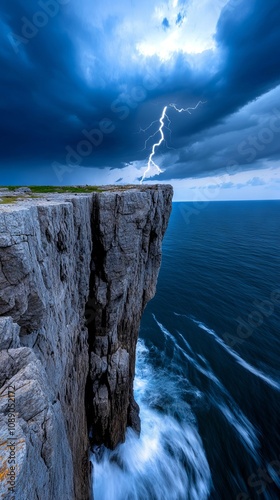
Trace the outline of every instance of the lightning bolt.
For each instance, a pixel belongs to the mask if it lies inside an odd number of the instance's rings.
[[[201,104],[205,104],[207,102],[205,101],[199,101],[196,105],[195,107],[189,107],[185,109],[183,108],[179,109],[174,103],[170,103],[169,106],[170,107],[174,108],[177,112],[181,113],[183,112],[187,112],[191,115],[192,114],[191,111],[196,110]]]
[[[160,125],[158,131],[147,139],[145,143],[146,146],[148,140],[159,132],[160,134],[160,140],[156,143],[153,145],[151,154],[150,154],[147,167],[144,173],[140,182],[142,184],[143,181],[150,170],[152,165],[154,165],[157,169],[159,174],[160,173],[164,172],[160,168],[153,160],[153,158],[155,154],[156,148],[160,146],[165,140],[164,134],[163,132],[164,124],[164,120],[168,106],[165,106],[162,112],[162,114],[160,120],[159,119]]]
[[[145,142],[144,151],[147,147],[147,144],[150,139],[154,137],[159,133],[160,137],[159,141],[153,144],[151,153],[149,156],[147,167],[143,174],[139,184],[142,184],[147,175],[150,171],[152,166],[156,167],[158,173],[163,173],[163,171],[157,164],[153,159],[156,153],[156,149],[165,141],[164,131],[165,123],[165,117],[168,122],[167,130],[171,131],[170,127],[171,125],[171,121],[167,114],[167,109],[172,108],[179,113],[186,112],[191,115],[191,111],[196,110],[200,105],[205,103],[205,101],[199,101],[195,107],[181,108],[180,109],[173,103],[166,105],[163,109],[161,116],[159,120],[160,125],[157,131],[148,137]],[[145,132],[151,128],[151,126],[159,121],[155,120],[148,127],[144,129],[140,128],[140,132]]]

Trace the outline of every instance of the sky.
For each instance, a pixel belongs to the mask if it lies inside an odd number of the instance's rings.
[[[50,184],[55,185],[90,184],[171,183],[175,191],[174,200],[204,201],[246,199],[279,199],[280,186],[280,0],[125,0],[0,0],[0,185]]]

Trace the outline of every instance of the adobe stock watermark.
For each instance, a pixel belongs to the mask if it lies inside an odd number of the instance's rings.
[[[14,33],[10,32],[7,36],[16,54],[19,54],[20,46],[29,44],[30,40],[35,38],[38,33],[40,29],[44,28],[48,23],[50,19],[55,17],[60,11],[61,6],[67,5],[71,0],[39,0],[38,5],[39,9],[32,15],[32,18],[28,18],[24,15],[21,19],[22,24],[20,33]]]
[[[252,303],[254,308],[250,314],[246,318],[238,317],[237,320],[238,325],[236,331],[235,335],[228,333],[223,334],[223,339],[226,344],[230,347],[232,347],[238,343],[241,344],[253,334],[256,328],[262,326],[266,319],[270,317],[274,314],[276,307],[280,305],[280,289],[275,289],[271,294],[269,299],[263,300],[256,300]]]
[[[250,488],[254,490],[257,495],[263,495],[267,489],[268,485],[272,485],[273,483],[279,487],[280,487],[280,460],[272,460],[266,468],[259,468],[256,473],[254,473],[248,478],[247,483]],[[239,492],[241,493],[237,495],[235,500],[251,500],[250,494],[243,492]]]
[[[7,465],[8,463],[8,472],[7,477],[8,493],[12,494],[11,499],[15,499],[16,470],[16,442],[15,437],[16,415],[16,411],[15,386],[8,386],[8,409],[7,407],[8,415],[8,419],[7,423],[8,427],[8,436],[7,440],[8,454]]]
[[[52,162],[52,168],[59,182],[62,182],[64,176],[73,172],[81,167],[84,160],[92,155],[96,149],[100,147],[105,137],[111,134],[116,130],[117,126],[116,120],[106,117],[104,117],[97,125],[96,127],[89,130],[85,129],[81,131],[82,138],[78,141],[75,147],[68,145],[64,148],[66,149],[65,162],[61,163],[56,161]],[[128,118],[132,110],[137,108],[147,97],[149,91],[155,90],[161,82],[158,77],[150,73],[146,75],[141,85],[135,86],[129,91],[123,92],[111,103],[110,110],[116,117],[118,121],[122,121]]]
[[[191,216],[197,215],[208,206],[210,202],[216,200],[220,192],[224,183],[230,181],[230,176],[238,173],[242,171],[241,165],[244,165],[244,159],[242,163],[237,161],[236,158],[231,158],[227,163],[225,170],[226,173],[213,177],[212,184],[209,186],[202,187],[195,189],[193,197],[194,201],[186,206],[180,205],[180,211],[187,225],[188,223],[189,225]],[[271,115],[265,126],[260,129],[256,135],[250,135],[239,143],[237,147],[237,151],[241,157],[245,156],[245,163],[250,164],[257,158],[258,152],[263,152],[267,146],[273,142],[280,133],[280,110],[275,106],[271,111]]]

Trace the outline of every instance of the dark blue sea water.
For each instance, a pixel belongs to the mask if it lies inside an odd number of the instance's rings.
[[[260,201],[256,202],[218,202],[196,206],[194,214],[192,203],[174,203],[171,219],[163,244],[163,261],[159,277],[156,297],[147,305],[141,325],[135,385],[136,398],[141,406],[142,431],[140,440],[128,429],[126,443],[113,452],[106,452],[99,463],[95,463],[94,482],[95,500],[218,500],[280,499],[280,427],[279,422],[280,400],[280,201]]]

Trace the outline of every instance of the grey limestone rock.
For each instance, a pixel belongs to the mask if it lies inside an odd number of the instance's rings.
[[[14,192],[17,193],[32,193],[32,190],[28,187],[19,187],[15,189]]]
[[[48,382],[45,370],[41,363],[30,348],[20,348],[0,351],[0,382],[1,386],[0,413],[0,435],[1,479],[0,488],[1,498],[15,499],[74,498],[73,466],[69,442],[67,438],[65,425],[61,425],[64,420],[60,402],[56,400]],[[15,497],[14,495],[11,480],[12,465],[15,467]],[[63,477],[68,477],[68,481],[63,481]]]
[[[90,219],[92,208],[92,197],[75,197],[68,199],[54,196],[51,201],[37,200],[0,207],[0,302],[2,354],[12,356],[16,363],[11,376],[18,376],[15,394],[16,406],[16,420],[19,426],[21,439],[25,439],[27,453],[17,456],[18,472],[16,479],[16,491],[20,500],[36,498],[37,487],[24,471],[29,470],[43,487],[38,496],[40,500],[62,498],[82,500],[87,499],[89,489],[88,436],[85,406],[85,387],[88,371],[88,334],[84,322],[84,313],[88,292],[92,241]],[[31,375],[23,396],[18,388],[26,370],[31,371],[31,364],[23,369],[17,362],[29,351],[37,362],[33,380]],[[29,430],[34,415],[25,414],[31,402],[35,404],[34,396],[38,402],[37,406],[40,432],[35,435]],[[43,446],[45,462],[51,466],[43,468],[45,463],[36,458],[35,447],[40,451]],[[32,483],[33,494],[22,493],[24,480],[28,489]],[[1,389],[1,401],[7,400],[4,385]],[[41,369],[44,377],[37,377]],[[4,405],[3,418],[7,417]],[[7,380],[12,373],[6,373]],[[12,328],[10,317],[15,324]],[[6,425],[3,432],[7,432]]]
[[[20,342],[19,335],[20,329],[19,325],[13,323],[12,317],[0,317],[0,351],[6,349],[15,348],[20,347]]]
[[[161,243],[170,215],[172,195],[172,186],[147,186],[123,190],[111,190],[92,194],[52,194],[0,206],[0,494],[2,499],[31,500],[86,500],[90,498],[89,425],[94,443],[101,443],[113,448],[124,439],[127,425],[140,430],[138,406],[133,397],[133,382],[135,366],[135,352],[141,315],[148,300],[154,295],[161,258]],[[11,476],[15,473],[15,495],[9,488]],[[11,450],[16,454],[15,470],[11,470]],[[10,416],[15,416],[11,428]]]
[[[88,390],[89,419],[92,424],[93,442],[113,448],[125,439],[125,432],[128,425],[140,432],[139,408],[133,397],[133,383],[135,367],[135,353],[141,316],[147,303],[155,294],[157,279],[161,261],[161,244],[168,222],[171,210],[172,188],[168,186],[160,188],[137,190],[121,193],[105,193],[94,195],[92,222],[93,245],[90,293],[87,310],[91,359],[90,375],[92,382]]]

